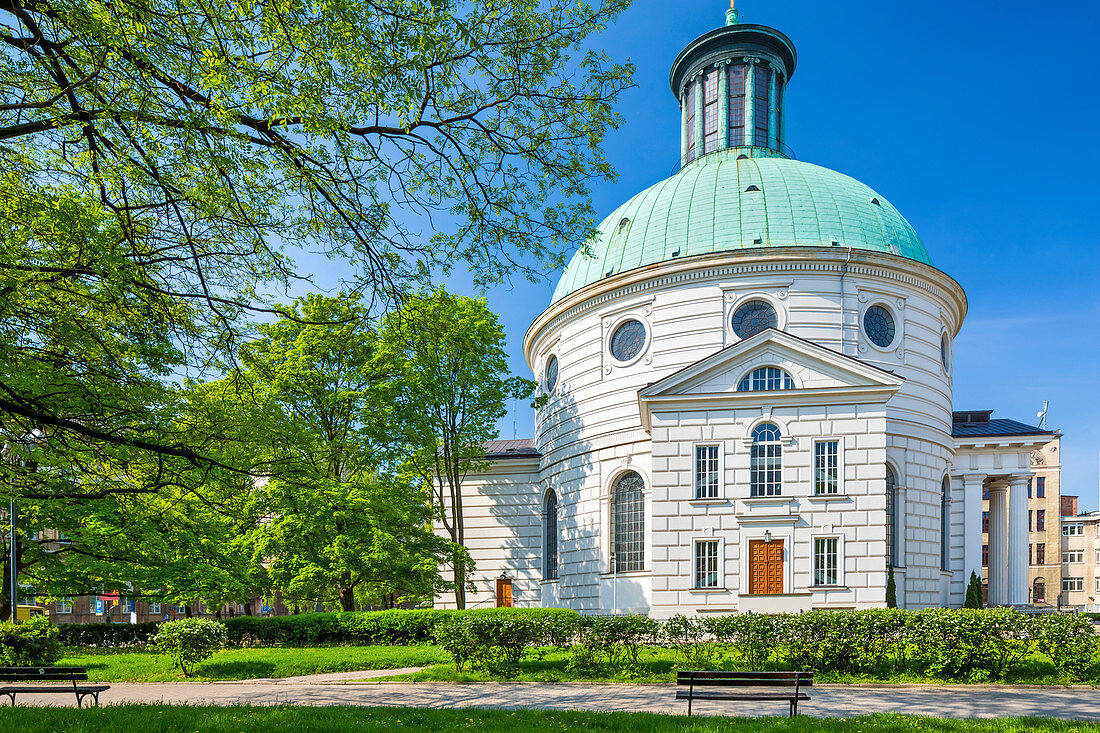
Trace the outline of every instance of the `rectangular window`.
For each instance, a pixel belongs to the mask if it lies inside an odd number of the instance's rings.
[[[1032,480],[1033,479],[1029,478],[1027,484],[1027,496],[1030,500],[1032,497]]]
[[[1035,531],[1045,531],[1045,510],[1036,510],[1035,519]]]
[[[1072,551],[1063,551],[1062,556],[1062,563],[1066,564],[1073,563],[1084,563],[1083,550],[1074,550]]]
[[[988,557],[989,553],[988,544],[982,544],[982,566],[984,567],[988,566]]]
[[[986,487],[987,488],[983,488],[983,500],[989,500],[990,496],[990,492],[988,488]]]
[[[1045,564],[1045,543],[1037,543],[1036,546],[1036,564],[1041,565]]]
[[[815,495],[836,495],[839,489],[838,470],[838,440],[814,442],[814,462],[815,474],[814,491]]]
[[[1063,536],[1072,536],[1083,535],[1083,524],[1077,523],[1071,524],[1063,524],[1062,531]]]
[[[56,602],[55,606],[57,614],[72,614],[74,609],[74,599],[71,597],[65,597],[59,598]]]
[[[989,511],[982,511],[982,533],[989,533]]]
[[[1036,494],[1037,498],[1045,498],[1045,477],[1036,477]]]
[[[718,557],[719,540],[696,540],[695,545],[695,588],[719,588]]]
[[[1029,566],[1034,564],[1033,561],[1033,545],[1029,543],[1028,550],[1028,562]]]
[[[754,68],[754,117],[755,145],[759,147],[768,147],[769,108],[771,69],[762,64],[756,64]]]
[[[1081,591],[1084,587],[1084,579],[1080,577],[1073,578],[1062,578],[1062,591]]]
[[[153,614],[161,614],[162,603],[158,602],[149,602],[149,612]]]
[[[718,498],[719,492],[719,445],[696,446],[695,455],[695,499],[709,499]]]
[[[1096,564],[1100,565],[1100,550],[1096,550]]]
[[[1028,532],[1032,531],[1033,527],[1033,511],[1028,509]]]
[[[838,585],[838,538],[814,538],[814,585],[818,586],[829,585]]]
[[[735,147],[744,145],[745,111],[745,65],[729,65],[728,70],[729,100],[729,127],[730,145]]]
[[[715,69],[705,75],[703,82],[704,98],[703,114],[704,118],[704,152],[708,153],[717,150],[719,142],[718,129],[718,82],[720,70]]]

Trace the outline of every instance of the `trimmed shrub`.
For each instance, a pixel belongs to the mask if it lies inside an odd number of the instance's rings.
[[[434,635],[435,641],[453,656],[457,669],[462,670],[468,663],[473,668],[497,676],[514,676],[519,670],[519,663],[527,647],[561,641],[561,637],[555,639],[550,636],[565,634],[564,625],[578,617],[575,612],[558,609],[487,609],[463,612],[456,612],[437,626]]]
[[[581,616],[575,623],[576,632],[571,650],[572,658],[569,664],[570,669],[577,672],[595,674],[603,669],[636,673],[641,671],[640,651],[643,647],[656,644],[660,638],[662,627],[661,622],[642,615]]]
[[[1049,657],[1060,672],[1074,679],[1081,680],[1090,666],[1097,648],[1097,639],[1094,625],[1090,619],[1078,614],[1051,613],[1032,618],[1033,636],[1038,650]]]
[[[1016,668],[1031,651],[1031,639],[1032,619],[1013,609],[997,608],[993,609],[926,609],[912,613],[916,621],[912,641],[915,647],[914,659],[926,673],[978,682],[1001,678]]]
[[[0,622],[0,666],[48,666],[54,664],[60,656],[61,647],[58,638],[58,630],[44,617],[35,617],[21,623]]]
[[[682,669],[695,670],[704,670],[713,669],[720,650],[718,645],[711,640],[708,626],[711,619],[676,615],[667,620],[662,631],[662,638],[679,653]]]
[[[75,646],[93,648],[114,648],[146,646],[150,643],[159,626],[159,622],[146,622],[137,624],[110,624],[106,623],[86,624],[57,624],[60,643],[64,646]]]
[[[762,670],[777,642],[777,617],[769,614],[753,613],[740,613],[713,617],[706,619],[706,627],[716,640],[730,647],[741,659],[748,670],[757,671]]]
[[[218,621],[202,618],[190,618],[162,623],[154,640],[154,647],[158,652],[171,656],[187,678],[193,675],[195,665],[212,656],[215,651],[226,645],[227,633],[225,625]]]

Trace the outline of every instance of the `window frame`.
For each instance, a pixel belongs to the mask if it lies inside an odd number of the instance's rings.
[[[843,457],[844,451],[842,437],[829,437],[817,438],[812,441],[811,458],[812,493],[813,497],[841,497],[845,496],[844,477],[844,466]],[[824,445],[835,444],[834,466],[835,474],[832,491],[819,491],[818,461],[819,457],[818,448]],[[827,476],[826,483],[826,489],[828,483]]]
[[[901,536],[898,530],[900,524],[899,519],[900,495],[898,473],[893,464],[888,462],[885,464],[886,472],[885,476],[887,535],[887,557],[888,565],[895,568],[904,567],[904,563],[899,564],[898,560],[902,553],[902,549],[900,545]],[[892,475],[893,483],[889,480]]]
[[[1036,476],[1035,487],[1036,498],[1045,498],[1045,476]]]
[[[884,353],[894,350],[898,345],[902,336],[902,322],[898,310],[882,299],[871,299],[861,311],[859,318],[859,330],[862,341],[874,349]],[[894,331],[892,340],[885,346],[881,346],[872,340],[867,329],[866,320],[868,312],[876,306],[886,311],[892,321]]]
[[[1045,543],[1035,543],[1035,555],[1036,565],[1045,565]]]
[[[753,426],[749,433],[750,442],[749,446],[750,498],[765,498],[783,496],[783,431],[776,422],[764,421]],[[757,431],[769,426],[774,429],[777,437],[773,440],[757,440]],[[763,480],[758,480],[758,474],[763,474]],[[773,458],[777,466],[770,465]],[[757,461],[763,462],[761,466],[757,467]],[[774,480],[770,477],[772,473],[776,474]],[[759,449],[764,455],[757,455]]]
[[[1079,550],[1062,550],[1062,564],[1084,564],[1084,550],[1077,549]]]
[[[843,560],[843,539],[839,534],[813,535],[811,546],[811,588],[831,588],[844,587]],[[819,559],[828,557],[828,547],[823,553],[819,548],[819,543],[827,543],[829,542],[835,543],[832,549],[833,557],[833,582],[818,582],[819,564]],[[822,572],[827,573],[829,569],[827,565]],[[826,576],[826,580],[830,579]]]
[[[610,363],[617,367],[628,367],[633,365],[643,358],[649,351],[652,340],[652,326],[640,313],[628,312],[622,314],[611,323],[606,331],[604,347],[604,351]],[[644,329],[645,337],[642,345],[638,353],[629,359],[624,361],[617,358],[612,351],[612,342],[620,328],[626,325],[628,321],[637,321]]]
[[[544,492],[542,512],[542,581],[559,581],[559,544],[558,501],[555,491],[551,488]]]
[[[55,612],[59,615],[72,615],[75,611],[75,598],[72,596],[63,596],[57,598],[55,602]]]
[[[1084,590],[1084,577],[1062,577],[1062,592],[1076,592]],[[1070,587],[1075,584],[1078,587]]]
[[[951,559],[950,554],[951,504],[950,489],[950,477],[945,475],[941,482],[941,508],[940,529],[941,533],[940,544],[940,572],[950,572]]]
[[[629,468],[616,474],[611,483],[609,499],[610,529],[609,535],[611,556],[610,571],[614,575],[646,571],[646,478],[641,472],[633,468]],[[632,563],[623,568],[623,562],[618,550],[619,534],[616,498],[621,483],[632,474],[638,477],[640,485],[637,489],[638,519],[637,537],[628,541],[637,543],[637,550],[632,549],[631,554],[637,556],[637,568]]]
[[[718,537],[698,537],[692,539],[692,582],[691,591],[725,591],[723,560],[724,550],[724,541]],[[700,559],[708,560],[713,559],[714,563],[714,584],[700,585]],[[699,548],[703,545],[712,545],[714,549],[713,557],[701,558],[699,554]],[[705,570],[703,574],[708,574],[710,570]]]
[[[691,502],[722,502],[726,500],[724,475],[725,469],[725,446],[723,441],[700,441],[692,443],[691,455],[692,459],[692,471]],[[701,449],[712,449],[716,449],[715,461],[716,461],[714,494],[709,496],[699,496],[699,453]]]
[[[1084,527],[1083,523],[1070,522],[1062,524],[1062,536],[1083,536],[1084,532]]]
[[[740,393],[784,391],[798,389],[796,382],[790,373],[784,368],[773,365],[764,365],[755,367],[745,374],[738,381],[736,391]],[[782,385],[774,389],[769,387],[773,377]],[[763,382],[765,386],[761,389],[756,388],[757,382]],[[771,371],[778,372],[774,376]]]

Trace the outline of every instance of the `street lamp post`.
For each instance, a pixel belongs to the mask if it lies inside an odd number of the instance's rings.
[[[17,608],[18,594],[17,577],[18,571],[17,562],[18,558],[17,551],[16,518],[14,500],[14,484],[12,484],[9,508],[10,532],[10,602],[11,606],[10,619],[13,624],[17,622]],[[21,438],[15,441],[22,447],[28,461],[33,447],[45,437],[45,433],[36,427]],[[10,457],[11,453],[9,444],[5,443],[4,448]]]

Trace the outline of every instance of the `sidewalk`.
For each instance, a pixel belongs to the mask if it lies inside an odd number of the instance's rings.
[[[396,674],[405,670],[384,670],[376,672],[356,672],[279,680],[202,683],[117,683],[101,696],[101,704],[134,703],[292,705],[336,705],[453,708],[469,707],[648,712],[686,714],[686,703],[674,701],[675,685],[588,685],[525,683],[394,683],[370,681],[365,678]],[[810,701],[799,705],[800,713],[811,716],[846,717],[885,712],[958,718],[1035,716],[1100,721],[1100,691],[1089,688],[1016,688],[1008,686],[916,685],[891,687],[826,686],[813,688]],[[786,716],[786,703],[695,702],[692,711],[702,715]],[[63,696],[20,694],[19,704],[76,704]]]

